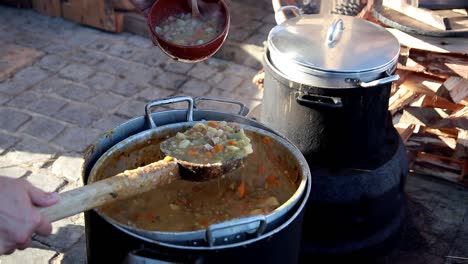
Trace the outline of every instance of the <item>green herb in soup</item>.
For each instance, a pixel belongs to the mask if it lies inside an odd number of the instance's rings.
[[[207,14],[205,14],[199,17],[194,17],[189,13],[170,16],[155,28],[156,32],[161,35],[163,39],[178,45],[189,46],[202,45],[212,40],[222,32],[224,23],[223,18],[220,12],[214,12]]]
[[[245,134],[243,129],[236,124],[223,121],[220,122],[212,121],[202,123],[198,123],[183,133],[178,133],[173,137],[161,143],[161,147],[167,155],[171,156],[177,159],[194,163],[202,163],[202,164],[223,162],[228,160],[242,158],[253,152],[252,146],[250,140]]]

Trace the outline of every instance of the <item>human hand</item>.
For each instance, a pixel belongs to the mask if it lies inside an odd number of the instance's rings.
[[[29,246],[31,242],[31,236],[34,233],[44,236],[51,234],[52,228],[50,222],[39,214],[39,207],[45,207],[50,206],[58,202],[59,198],[58,194],[45,192],[35,187],[27,181],[23,179],[14,179],[0,176],[0,255],[5,254],[11,254],[17,249],[23,250]]]

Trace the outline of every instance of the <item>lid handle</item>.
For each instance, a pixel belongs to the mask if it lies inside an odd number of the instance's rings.
[[[341,37],[342,33],[344,29],[344,23],[342,19],[337,19],[339,20],[334,21],[332,25],[329,28],[327,32],[327,38],[326,36],[327,44],[328,46],[333,47],[336,41],[337,42]]]

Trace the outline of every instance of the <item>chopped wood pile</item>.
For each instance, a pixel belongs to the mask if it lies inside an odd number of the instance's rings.
[[[394,124],[405,143],[410,159],[410,170],[416,173],[433,176],[468,186],[468,42],[466,38],[437,38],[405,33],[393,28],[387,29],[398,38],[401,44],[401,51],[396,74],[400,75],[400,80],[393,85],[389,105],[389,110],[392,115]],[[376,20],[365,9],[361,17],[376,22]]]
[[[410,159],[410,170],[416,173],[433,176],[464,185],[468,187],[468,63],[468,38],[454,38],[432,37],[406,33],[394,28],[387,28],[401,43],[401,51],[396,73],[400,76],[400,80],[394,83],[389,103],[389,111],[392,115],[394,124],[405,143]],[[375,23],[385,26],[372,16],[372,5],[371,0],[358,16]],[[264,71],[260,70],[252,81],[263,90]]]

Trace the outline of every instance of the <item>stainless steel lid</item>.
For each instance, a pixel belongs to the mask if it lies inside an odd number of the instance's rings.
[[[359,18],[337,15],[318,16],[314,15],[302,15],[287,20],[271,30],[268,39],[268,49],[271,62],[281,71],[287,75],[309,75],[346,79],[356,82],[368,82],[376,79],[383,73],[391,74],[395,67],[399,55],[400,47],[398,40],[390,33],[380,26]]]

